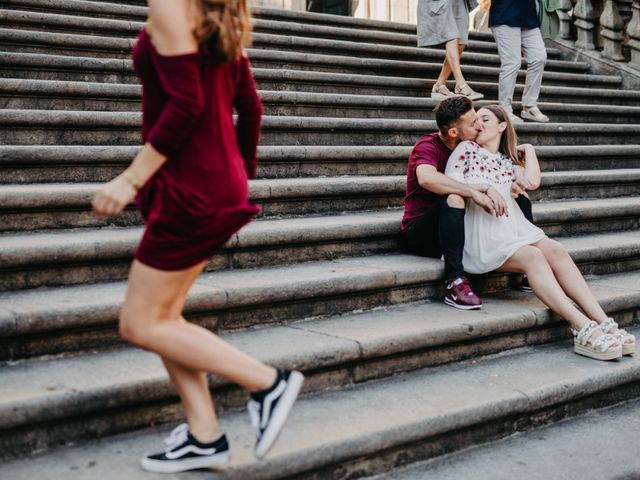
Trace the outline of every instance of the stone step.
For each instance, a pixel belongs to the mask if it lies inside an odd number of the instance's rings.
[[[254,180],[250,182],[250,200],[261,205],[262,211],[258,218],[322,214],[340,212],[375,210],[402,207],[405,190],[405,176],[358,176]],[[130,207],[123,215],[107,219],[92,214],[90,202],[101,184],[89,183],[64,183],[60,184],[34,184],[0,185],[0,232],[35,231],[49,229],[136,225],[142,222],[138,214]],[[621,169],[566,172],[543,172],[541,189],[531,193],[533,201],[544,201],[575,198],[592,198],[609,199],[615,197],[640,195],[640,169]]]
[[[124,84],[109,84],[90,82],[73,82],[0,78],[0,107],[7,109],[53,110],[132,111],[140,109],[141,90],[139,86]],[[434,119],[432,110],[439,101],[427,98],[392,96],[280,91],[264,90],[260,92],[266,115],[281,116],[320,116],[333,117]],[[539,102],[539,107],[556,122],[635,123],[640,122],[640,106],[631,106],[557,103]],[[475,102],[476,108],[495,102],[489,99]],[[521,107],[520,102],[513,102],[517,112]]]
[[[0,108],[9,109],[100,111],[136,111],[141,109],[141,86],[132,84],[103,83],[95,82],[67,81],[16,79],[0,78]]]
[[[441,296],[443,289],[443,264],[439,259],[421,258],[412,255],[388,254],[310,262],[286,266],[221,271],[203,274],[194,284],[185,307],[185,316],[216,330],[230,330],[266,325],[317,316],[341,314],[351,311],[364,310]],[[43,288],[0,293],[0,360],[10,360],[41,355],[106,347],[119,343],[115,327],[118,309],[125,290],[125,281],[98,284]],[[561,240],[585,274],[608,274],[637,269],[640,265],[640,231],[571,236]],[[473,284],[481,292],[507,288],[509,281],[507,274],[476,277]]]
[[[341,56],[300,52],[250,48],[247,52],[255,68],[279,69],[350,74],[384,75],[392,78],[414,76],[433,79],[437,77],[442,63],[369,58],[360,56],[356,53],[352,56]],[[37,53],[28,53],[9,51],[5,48],[0,54],[1,78],[17,78],[71,80],[135,83],[136,78],[128,58],[108,58],[89,57],[85,55],[66,55]],[[621,86],[622,80],[620,76],[565,72],[559,71],[545,71],[544,78],[544,85],[584,87],[617,88]],[[499,68],[495,66],[477,66],[468,64],[463,66],[463,72],[470,81],[480,81],[495,82],[499,75]],[[518,79],[523,82],[525,76],[525,70],[519,70]],[[102,45],[100,38],[95,37],[95,45]],[[74,38],[69,35],[57,34],[64,38]],[[13,35],[19,35],[20,31],[9,31]]]
[[[17,53],[0,51],[0,78],[12,78],[50,80],[66,80],[111,83],[126,83],[133,84],[137,83],[137,78],[133,72],[130,60],[97,58],[56,55]]]
[[[6,27],[0,30],[0,37],[5,45],[13,51],[30,52],[47,52],[47,47],[56,49],[49,53],[72,54],[83,54],[84,49],[93,56],[104,56],[113,55],[121,58],[129,55],[132,40],[145,23],[54,14],[21,10],[0,10],[0,22]],[[252,43],[259,48],[274,48],[286,50],[333,53],[339,55],[367,54],[377,58],[412,58],[437,59],[441,62],[444,57],[442,48],[416,48],[416,35],[408,35],[320,26],[301,25],[297,23],[266,20],[257,20]],[[465,53],[463,62],[499,65],[496,44],[492,41],[473,40],[467,48],[468,52],[483,52],[483,54]],[[557,48],[551,50],[546,68],[551,70],[588,71],[590,67],[587,62],[559,61],[560,52]]]
[[[265,23],[284,25],[278,28],[290,33],[315,34],[324,31],[326,36],[336,37],[347,34],[349,38],[360,38],[375,34],[375,41],[387,40],[391,43],[403,43],[407,41],[413,45],[416,43],[416,25],[394,22],[372,20],[279,9],[252,6],[251,11],[256,21],[256,28],[260,30]],[[6,9],[35,12],[46,12],[56,14],[108,19],[144,22],[147,16],[146,1],[142,0],[124,2],[108,1],[60,0],[56,2],[48,2],[40,0],[4,0],[2,7]],[[470,40],[493,42],[493,37],[490,33],[470,32]],[[554,48],[550,50],[555,54],[559,54],[559,50]]]
[[[141,86],[129,84],[0,78],[0,105],[3,109],[118,111],[135,111],[140,109]],[[438,102],[428,97],[391,96],[276,90],[260,90],[266,115],[322,116],[343,117],[433,119],[432,109]],[[633,123],[637,121],[640,106],[611,105],[607,96],[612,91],[604,89],[600,98],[601,104],[596,104],[597,96],[592,94],[590,103],[569,103],[539,102],[540,107],[557,121],[570,122],[575,120],[608,123]],[[475,102],[477,107],[494,101],[489,99]],[[521,102],[514,102],[516,111],[520,110]],[[491,97],[492,93],[487,92],[487,98]],[[579,102],[581,98],[576,98],[573,102]]]
[[[253,66],[257,68],[282,68],[307,71],[361,74],[374,74],[398,77],[414,76],[433,79],[437,77],[441,69],[441,62],[433,62],[381,59],[358,56],[341,56],[276,50],[248,49]],[[548,85],[564,86],[571,84],[577,87],[588,86],[602,88],[616,88],[622,85],[622,77],[615,75],[605,75],[551,71],[545,70],[543,84]],[[495,82],[499,76],[499,66],[478,66],[470,64],[463,64],[462,69],[466,78],[473,81],[482,81]],[[524,81],[526,71],[521,69],[518,74],[518,81]]]
[[[98,5],[94,3],[87,6],[87,2],[65,1],[52,5],[43,3],[39,0],[7,0],[3,5],[4,10],[0,14],[4,24],[19,27],[27,26],[39,28],[45,25],[48,32],[66,32],[131,37],[130,32],[141,29],[146,19],[146,9],[140,10],[135,7],[124,8],[111,4]],[[374,43],[378,45],[390,45],[416,47],[418,36],[414,33],[403,33],[378,30],[367,30],[328,25],[305,24],[298,21],[288,21],[284,19],[263,19],[259,17],[254,20],[254,31],[259,34],[266,33],[282,35],[352,41],[363,43]],[[467,49],[471,51],[483,51],[493,53],[497,51],[493,38],[484,34],[478,35],[474,32],[470,32],[470,41]],[[560,58],[562,52],[557,48],[547,46],[547,56],[551,59]]]
[[[81,182],[105,182],[119,174],[132,160],[139,148],[135,146],[70,146],[0,145],[0,183],[19,184]],[[259,147],[258,178],[281,178],[347,175],[406,175],[407,159],[411,151],[411,146],[378,147],[372,146],[263,146]],[[610,169],[631,169],[640,168],[640,145],[568,145],[564,146],[536,146],[542,171]]]
[[[441,480],[465,480],[471,478],[478,480],[510,480],[516,478],[526,478],[532,480],[544,480],[552,478],[579,478],[583,480],[599,480],[605,478],[640,478],[640,462],[634,450],[640,425],[640,401],[633,399],[615,406],[586,412],[576,417],[557,423],[514,434],[503,439],[431,460],[421,462],[371,477],[366,480],[421,480],[425,478]]]
[[[259,88],[264,90],[327,93],[386,96],[429,97],[434,80],[430,76],[394,77],[384,75],[374,75],[298,70],[252,68]],[[616,89],[599,89],[561,86],[542,84],[540,101],[562,103],[610,104],[629,106],[640,106],[640,91]],[[498,96],[497,76],[486,82],[470,80],[468,85],[485,95],[487,99],[497,100]],[[520,98],[524,85],[519,83],[515,88],[516,99]],[[449,87],[453,90],[454,85],[450,82]]]
[[[207,267],[207,271],[260,268],[316,260],[323,260],[393,252],[398,250],[397,237],[403,210],[395,209],[376,212],[361,212],[339,215],[263,220],[254,222],[235,235],[213,259]],[[20,289],[102,282],[126,278],[133,255],[142,233],[142,227],[87,229],[66,229],[60,224],[53,231],[6,233],[0,237],[0,271],[3,275],[0,284],[0,291]],[[605,199],[546,202],[533,205],[536,223],[550,236],[570,236],[635,229],[640,228],[640,196]],[[127,217],[136,219],[138,213],[131,211]],[[119,221],[126,225],[127,218]]]
[[[267,179],[250,181],[250,200],[263,206],[259,217],[273,217],[311,215],[362,210],[380,210],[401,206],[405,188],[405,178],[401,176],[351,176],[346,177],[297,178],[285,179]],[[138,215],[128,210],[126,215],[107,220],[93,216],[89,203],[101,184],[91,183],[66,183],[59,184],[0,185],[0,231],[22,230],[29,231],[57,228],[77,228],[91,226],[124,226],[141,224],[142,220]],[[635,178],[635,171],[629,171],[629,178]],[[612,170],[612,181],[619,176]]]
[[[276,327],[267,331],[240,333],[226,338],[265,361],[303,369],[309,376],[304,395],[295,407],[286,431],[270,456],[258,464],[250,453],[253,442],[245,412],[223,409],[222,422],[234,448],[232,464],[215,478],[257,479],[270,478],[345,479],[375,473],[510,435],[601,407],[637,398],[640,375],[640,359],[629,356],[614,362],[598,362],[573,354],[569,342],[535,345],[564,337],[565,325],[551,321],[546,310],[522,298],[515,300],[488,299],[486,316],[464,311],[457,321],[441,317],[446,307],[439,305],[418,305],[386,312],[297,324],[296,328]],[[41,362],[19,362],[1,370],[2,383],[13,387],[0,404],[3,454],[42,449],[74,439],[82,445],[36,457],[3,463],[3,475],[10,479],[33,478],[45,470],[49,479],[69,479],[69,469],[96,476],[115,473],[121,478],[151,478],[139,470],[138,458],[158,445],[159,430],[148,429],[123,436],[108,437],[94,443],[85,440],[151,424],[177,422],[182,417],[159,360],[142,351],[121,350]],[[628,311],[638,311],[640,290],[619,288],[623,280],[638,282],[637,276],[616,276],[591,282],[601,301]],[[243,395],[216,379],[212,383],[222,406],[238,406]],[[201,471],[184,474],[184,478],[201,478]],[[411,363],[396,354],[412,352]],[[409,369],[414,371],[402,375],[388,376]],[[432,366],[458,360],[451,365]],[[534,345],[509,351],[520,345]],[[479,357],[495,351],[498,355]]]
[[[0,115],[0,128],[5,144],[22,145],[135,145],[140,143],[140,113],[124,112],[29,110],[1,110]],[[382,146],[413,145],[419,137],[436,129],[435,120],[378,119],[275,116],[263,116],[261,145],[373,145]],[[547,124],[525,123],[515,127],[521,141],[538,145],[581,144],[587,138],[594,144],[631,144],[637,140],[640,129],[639,124],[601,124],[591,123]]]
[[[64,15],[71,15],[83,17],[92,17],[98,19],[114,19],[122,21],[126,20],[131,21],[145,21],[147,17],[147,11],[146,2],[138,2],[134,1],[121,4],[110,2],[78,0],[60,0],[56,2],[47,2],[40,0],[4,0],[2,8],[9,9],[37,12],[53,13]]]

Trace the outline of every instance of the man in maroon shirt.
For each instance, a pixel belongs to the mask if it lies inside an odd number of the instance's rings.
[[[444,100],[438,104],[434,110],[439,131],[422,137],[418,140],[409,157],[405,202],[405,210],[401,225],[401,246],[404,251],[418,255],[439,258],[444,255],[447,292],[444,300],[446,304],[462,309],[481,309],[482,302],[472,289],[464,273],[462,261],[465,235],[464,227],[465,199],[473,201],[490,214],[495,214],[495,206],[500,200],[494,196],[501,195],[494,189],[488,190],[489,185],[469,186],[444,175],[445,168],[453,149],[462,141],[475,139],[477,135],[476,124],[476,114],[471,101],[465,96],[455,96]],[[532,222],[531,205],[526,196],[520,194],[516,200],[526,217]],[[523,193],[515,186],[516,193]]]

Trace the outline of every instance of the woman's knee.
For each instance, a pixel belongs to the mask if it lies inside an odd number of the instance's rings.
[[[459,195],[455,194],[449,194],[447,197],[447,204],[449,207],[463,209],[465,208],[465,202],[464,198]]]
[[[518,252],[519,259],[525,272],[529,273],[538,269],[544,269],[548,268],[548,263],[543,252],[539,248],[529,245],[521,248]]]
[[[125,307],[124,306],[120,312],[119,317],[119,334],[122,339],[128,343],[141,347],[144,347],[145,340],[144,329],[137,323],[135,314]]]
[[[550,239],[546,239],[543,249],[546,258],[550,260],[559,260],[570,259],[570,256],[567,250],[562,243],[555,240]]]

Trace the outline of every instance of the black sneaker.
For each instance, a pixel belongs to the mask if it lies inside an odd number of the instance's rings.
[[[301,372],[283,370],[279,369],[276,381],[270,389],[252,394],[247,406],[251,420],[257,434],[257,440],[254,454],[259,458],[264,457],[272,447],[279,435],[284,425],[292,407],[298,395],[304,381],[304,377]]]
[[[529,283],[527,275],[524,275],[520,286],[520,290],[527,293],[532,293],[533,291]]]
[[[143,469],[150,472],[163,473],[174,473],[197,469],[202,469],[221,466],[227,464],[230,458],[228,442],[224,434],[218,439],[210,443],[201,443],[189,433],[187,423],[177,426],[165,441],[167,448],[164,453],[151,455],[143,458],[141,464]]]

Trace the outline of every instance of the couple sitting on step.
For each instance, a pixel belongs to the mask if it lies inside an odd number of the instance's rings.
[[[621,329],[602,309],[566,249],[558,242],[547,237],[542,230],[533,224],[531,204],[526,191],[538,188],[540,181],[540,169],[534,148],[531,144],[517,145],[517,137],[507,111],[498,105],[487,105],[476,112],[471,101],[465,95],[444,99],[434,110],[439,131],[419,138],[409,157],[404,215],[401,226],[401,246],[404,251],[422,256],[444,258],[447,283],[445,304],[462,309],[479,309],[483,303],[472,289],[464,273],[480,274],[494,271],[524,273],[523,290],[532,290],[549,308],[569,322],[575,337],[575,352],[595,359],[608,360],[635,353],[635,337]]]

